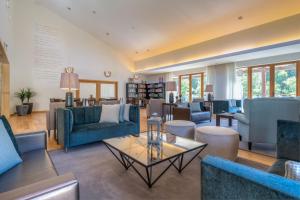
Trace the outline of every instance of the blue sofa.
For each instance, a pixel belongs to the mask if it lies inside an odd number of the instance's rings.
[[[241,111],[241,100],[237,100],[231,99],[229,100],[214,100],[213,103],[213,114],[217,114],[225,112],[234,113],[242,112]]]
[[[58,143],[63,144],[66,152],[68,148],[73,147],[80,145],[94,142],[99,141],[110,138],[123,136],[131,134],[138,135],[140,132],[140,127],[139,106],[131,106],[130,108],[129,115],[130,121],[126,121],[118,123],[99,123],[101,114],[102,108],[101,106],[92,106],[90,107],[78,107],[59,109],[57,111],[57,121]]]
[[[300,182],[289,179],[284,177],[284,171],[285,169],[284,164],[286,160],[291,160],[300,161],[300,123],[288,121],[278,120],[278,127],[277,150],[277,156],[278,160],[271,166],[267,172],[259,170],[217,157],[209,156],[205,157],[201,163],[201,174],[202,200],[211,199],[290,199],[300,199]]]

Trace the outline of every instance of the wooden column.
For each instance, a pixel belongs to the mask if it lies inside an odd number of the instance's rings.
[[[251,99],[252,99],[252,68],[250,67],[249,66],[247,70],[248,74],[248,98]]]
[[[10,68],[9,64],[2,64],[2,70],[1,74],[2,80],[1,85],[2,83],[1,100],[1,114],[6,116],[8,118],[10,115]]]
[[[297,75],[296,80],[296,96],[300,96],[300,62],[299,60],[296,64],[296,77]]]
[[[275,95],[275,65],[273,64],[271,65],[270,66],[270,97],[274,97]]]
[[[192,76],[190,73],[189,78],[189,101],[192,102]]]
[[[201,73],[200,77],[201,79],[201,96],[199,97],[203,98],[204,96],[204,73]]]

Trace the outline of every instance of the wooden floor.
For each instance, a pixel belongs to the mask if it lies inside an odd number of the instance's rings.
[[[40,113],[34,113],[30,115],[26,116],[10,116],[9,121],[15,134],[19,134],[21,133],[39,131],[43,130],[46,131],[46,113],[42,112]],[[275,162],[275,158],[255,153],[248,151],[243,150],[239,150],[238,152],[238,156],[243,158],[264,164],[269,166],[273,164]],[[53,150],[62,148],[61,146],[57,144],[53,136],[53,132],[52,131],[50,138],[48,138],[48,150]],[[141,126],[141,131],[146,131],[147,124],[146,121],[147,121],[145,109],[141,109],[141,114],[140,112],[141,120],[140,118]]]

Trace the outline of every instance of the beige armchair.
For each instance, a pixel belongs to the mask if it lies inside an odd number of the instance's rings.
[[[162,116],[163,114],[162,110],[163,108],[163,103],[165,103],[165,99],[150,99],[149,102],[146,107],[147,118],[152,117],[150,116],[154,113],[156,113],[159,115],[157,116],[164,117]],[[167,114],[167,112],[163,112],[166,114]],[[165,111],[167,111],[166,109]]]
[[[65,102],[50,102],[49,106],[49,110],[46,114],[46,121],[48,133],[48,137],[50,136],[51,130],[54,130],[54,134],[56,137],[56,109],[60,108],[64,108],[65,106]]]

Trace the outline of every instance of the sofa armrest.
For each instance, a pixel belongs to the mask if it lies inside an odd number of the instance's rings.
[[[299,182],[276,175],[259,170],[224,159],[218,157],[206,156],[201,163],[201,175],[202,199],[224,199],[225,196],[228,199],[300,199],[300,182]]]
[[[35,199],[55,199],[59,200],[62,199],[75,200],[79,199],[79,183],[71,173],[41,181],[9,191],[8,192],[0,193],[0,199],[11,200],[20,199],[24,200]]]
[[[57,114],[57,126],[58,142],[59,144],[63,144],[66,150],[69,146],[69,144],[70,134],[73,126],[71,118],[72,118],[72,112],[70,109],[60,108],[56,110]]]
[[[245,114],[239,113],[235,113],[234,115],[234,119],[235,119],[244,124],[249,125],[250,124],[249,119],[246,118]]]
[[[18,147],[21,153],[29,152],[29,151],[41,149],[47,149],[46,134],[46,132],[44,131],[39,131],[41,132],[36,132],[19,134],[15,135],[16,141],[18,145]]]

